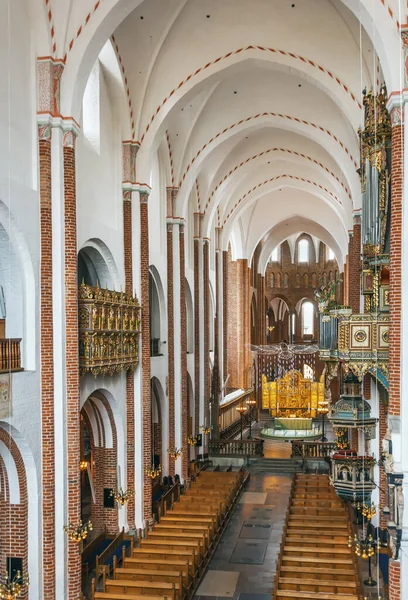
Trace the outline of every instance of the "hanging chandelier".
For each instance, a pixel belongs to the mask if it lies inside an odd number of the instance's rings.
[[[162,467],[161,465],[155,466],[153,464],[151,468],[147,467],[146,466],[144,470],[146,475],[153,480],[160,476],[160,475],[162,471]]]
[[[355,504],[355,508],[369,521],[377,514],[377,509],[373,501],[371,505],[367,503],[363,502],[359,502]]]
[[[294,357],[296,355],[303,355],[307,354],[311,355],[316,354],[320,351],[318,344],[289,344],[285,342],[281,342],[277,344],[263,345],[250,345],[250,350],[257,353],[275,356],[278,356],[278,358],[287,359]]]
[[[64,531],[68,536],[69,540],[74,542],[79,543],[86,539],[89,533],[89,532],[93,530],[92,522],[88,521],[85,525],[80,519],[79,524],[76,526],[71,523],[63,527]]]
[[[114,490],[111,491],[110,496],[115,498],[115,501],[121,506],[123,506],[128,503],[131,498],[136,494],[133,490],[128,490],[124,491],[121,487],[118,491],[114,492]]]
[[[29,584],[29,578],[28,574],[22,576],[20,571],[17,571],[11,580],[7,571],[2,575],[0,575],[0,600],[16,600],[19,595],[25,591],[25,588],[28,588]]]
[[[183,448],[179,448],[173,447],[175,448],[169,449],[167,451],[169,455],[169,456],[175,460],[182,454],[183,450]]]

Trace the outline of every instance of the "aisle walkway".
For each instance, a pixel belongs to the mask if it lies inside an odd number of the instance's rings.
[[[251,479],[232,517],[195,597],[195,600],[211,600],[231,598],[235,600],[270,600],[284,522],[288,501],[291,482],[291,475],[276,475],[254,474]]]

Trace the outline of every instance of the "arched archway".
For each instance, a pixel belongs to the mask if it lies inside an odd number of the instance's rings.
[[[124,486],[120,480],[122,476],[118,459],[118,436],[117,427],[111,404],[105,391],[98,389],[89,395],[82,407],[80,415],[81,455],[81,515],[84,522],[91,519],[96,533],[101,532],[105,529],[110,533],[116,533],[118,529],[118,510],[112,493]]]
[[[40,597],[39,579],[40,557],[38,550],[38,541],[40,533],[39,522],[39,507],[38,502],[39,494],[37,473],[33,455],[31,449],[22,434],[10,424],[0,421],[0,540],[0,566],[2,571],[6,570],[9,558],[17,558],[18,562],[13,562],[12,567],[19,567],[21,562],[22,571],[29,574],[30,580],[30,593],[35,599]],[[15,535],[16,527],[24,536]]]
[[[151,428],[152,442],[152,463],[156,465],[163,465],[163,458],[164,460],[163,449],[164,438],[163,431],[163,408],[162,404],[164,396],[162,385],[157,377],[153,377],[151,380],[151,398],[152,408],[151,412],[152,416]]]
[[[160,275],[154,264],[149,267],[149,308],[150,330],[150,354],[152,357],[157,356],[161,356],[163,353],[162,341],[166,335],[164,334],[166,325],[165,310],[164,291]]]

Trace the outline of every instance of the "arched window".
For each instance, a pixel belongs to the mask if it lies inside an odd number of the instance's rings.
[[[298,244],[298,262],[301,263],[305,263],[309,262],[309,241],[305,239],[301,239]]]
[[[273,262],[278,262],[280,258],[280,248],[281,247],[277,246],[273,249],[270,260]]]
[[[328,247],[326,247],[326,256],[328,261],[334,260],[335,256],[334,257],[334,253],[332,249]]]
[[[314,336],[314,305],[310,302],[304,302],[302,305],[302,330],[303,336]]]
[[[161,325],[160,320],[160,308],[159,297],[156,283],[151,273],[149,273],[149,287],[150,329],[150,356],[160,356],[160,329]]]
[[[90,74],[84,93],[82,107],[82,127],[84,136],[95,150],[99,153],[100,149],[100,67],[99,60],[97,60]]]

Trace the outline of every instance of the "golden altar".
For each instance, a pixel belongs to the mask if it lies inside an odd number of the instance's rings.
[[[272,417],[300,418],[312,418],[317,417],[318,402],[324,400],[324,385],[323,374],[319,382],[315,382],[304,378],[300,372],[296,370],[291,370],[287,372],[283,378],[268,382],[266,376],[262,374],[262,407],[269,410]]]

